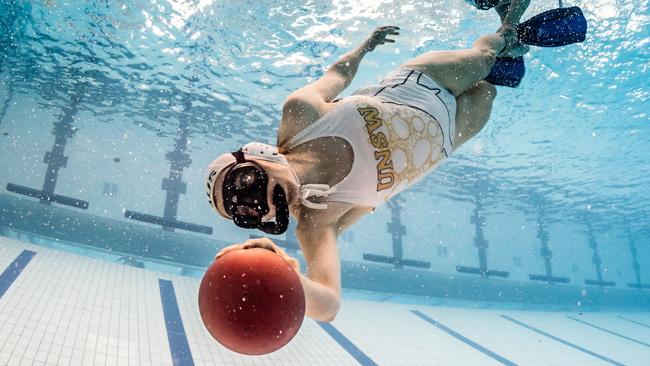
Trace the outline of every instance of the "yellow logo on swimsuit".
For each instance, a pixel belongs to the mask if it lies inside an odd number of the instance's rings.
[[[376,149],[374,153],[375,159],[378,161],[377,166],[377,192],[393,187],[395,180],[393,164],[391,157],[391,152],[389,148],[388,139],[383,132],[374,132],[384,125],[382,119],[378,117],[379,112],[376,108],[370,107],[358,108],[359,112],[364,119],[371,144]]]

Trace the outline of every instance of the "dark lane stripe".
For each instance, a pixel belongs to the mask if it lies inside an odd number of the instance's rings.
[[[628,321],[629,322],[645,327],[650,328],[650,325],[644,323],[631,319],[621,316],[617,316],[617,318]]]
[[[321,328],[327,332],[332,338],[363,366],[377,366],[377,364],[364,353],[338,330],[334,326],[329,323],[321,322],[317,322]]]
[[[650,344],[641,341],[624,335],[601,327],[571,316],[566,317],[570,319],[580,323],[591,327],[602,331],[619,337],[644,346],[646,347],[650,347]]]
[[[17,278],[22,271],[36,254],[36,252],[31,251],[27,250],[23,250],[5,270],[0,276],[0,298],[1,298]]]
[[[475,349],[500,362],[505,365],[516,366],[516,364],[495,353],[460,334],[424,314],[417,310],[410,310],[412,313],[433,325],[466,344]]]
[[[194,364],[190,348],[184,329],[173,286],[172,282],[168,280],[159,279],[159,284],[162,303],[168,338],[173,364],[175,366],[193,366]]]
[[[589,350],[579,346],[560,338],[553,335],[545,332],[532,326],[510,317],[506,315],[502,315],[500,316],[508,320],[525,328],[547,337],[565,345],[573,348],[583,352],[608,363],[619,366],[624,366],[624,364],[613,360]]]

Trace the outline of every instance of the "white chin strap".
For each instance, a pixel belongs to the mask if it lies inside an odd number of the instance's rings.
[[[309,201],[308,199],[314,197],[321,197],[325,198],[336,191],[336,187],[331,187],[326,184],[306,184],[300,186],[300,199],[302,204],[307,207],[313,209],[326,209],[328,206],[324,203],[317,203]]]

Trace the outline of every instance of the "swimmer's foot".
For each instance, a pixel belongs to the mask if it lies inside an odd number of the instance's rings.
[[[497,34],[501,35],[505,42],[504,48],[497,54],[497,57],[508,57],[515,58],[523,55],[529,51],[529,46],[522,44],[519,40],[516,28],[512,25],[504,24],[497,30]]]
[[[516,43],[510,47],[506,47],[506,49],[501,52],[497,57],[507,57],[514,58],[522,56],[528,52],[530,48],[530,47],[524,44],[518,42]]]

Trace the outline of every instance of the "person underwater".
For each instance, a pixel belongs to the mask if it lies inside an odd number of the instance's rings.
[[[207,193],[210,204],[218,214],[243,228],[258,229],[273,236],[287,231],[290,215],[297,221],[296,235],[306,263],[306,274],[302,273],[299,262],[267,238],[254,239],[224,248],[217,254],[217,258],[232,250],[260,247],[272,250],[286,260],[299,274],[306,301],[306,315],[320,321],[332,321],[339,310],[341,301],[340,260],[337,245],[339,235],[367,214],[430,173],[446,158],[480,131],[488,121],[496,93],[495,85],[485,80],[499,56],[518,57],[528,50],[520,46],[534,38],[522,33],[521,23],[513,33],[502,27],[495,33],[480,36],[469,49],[427,52],[405,62],[376,85],[369,85],[342,99],[335,99],[352,82],[363,58],[379,46],[394,43],[400,29],[396,26],[377,27],[362,43],[335,62],[320,79],[293,92],[285,100],[275,146],[255,142],[247,144],[237,151],[220,155],[210,164],[207,179]],[[534,23],[538,28],[547,22]]]

